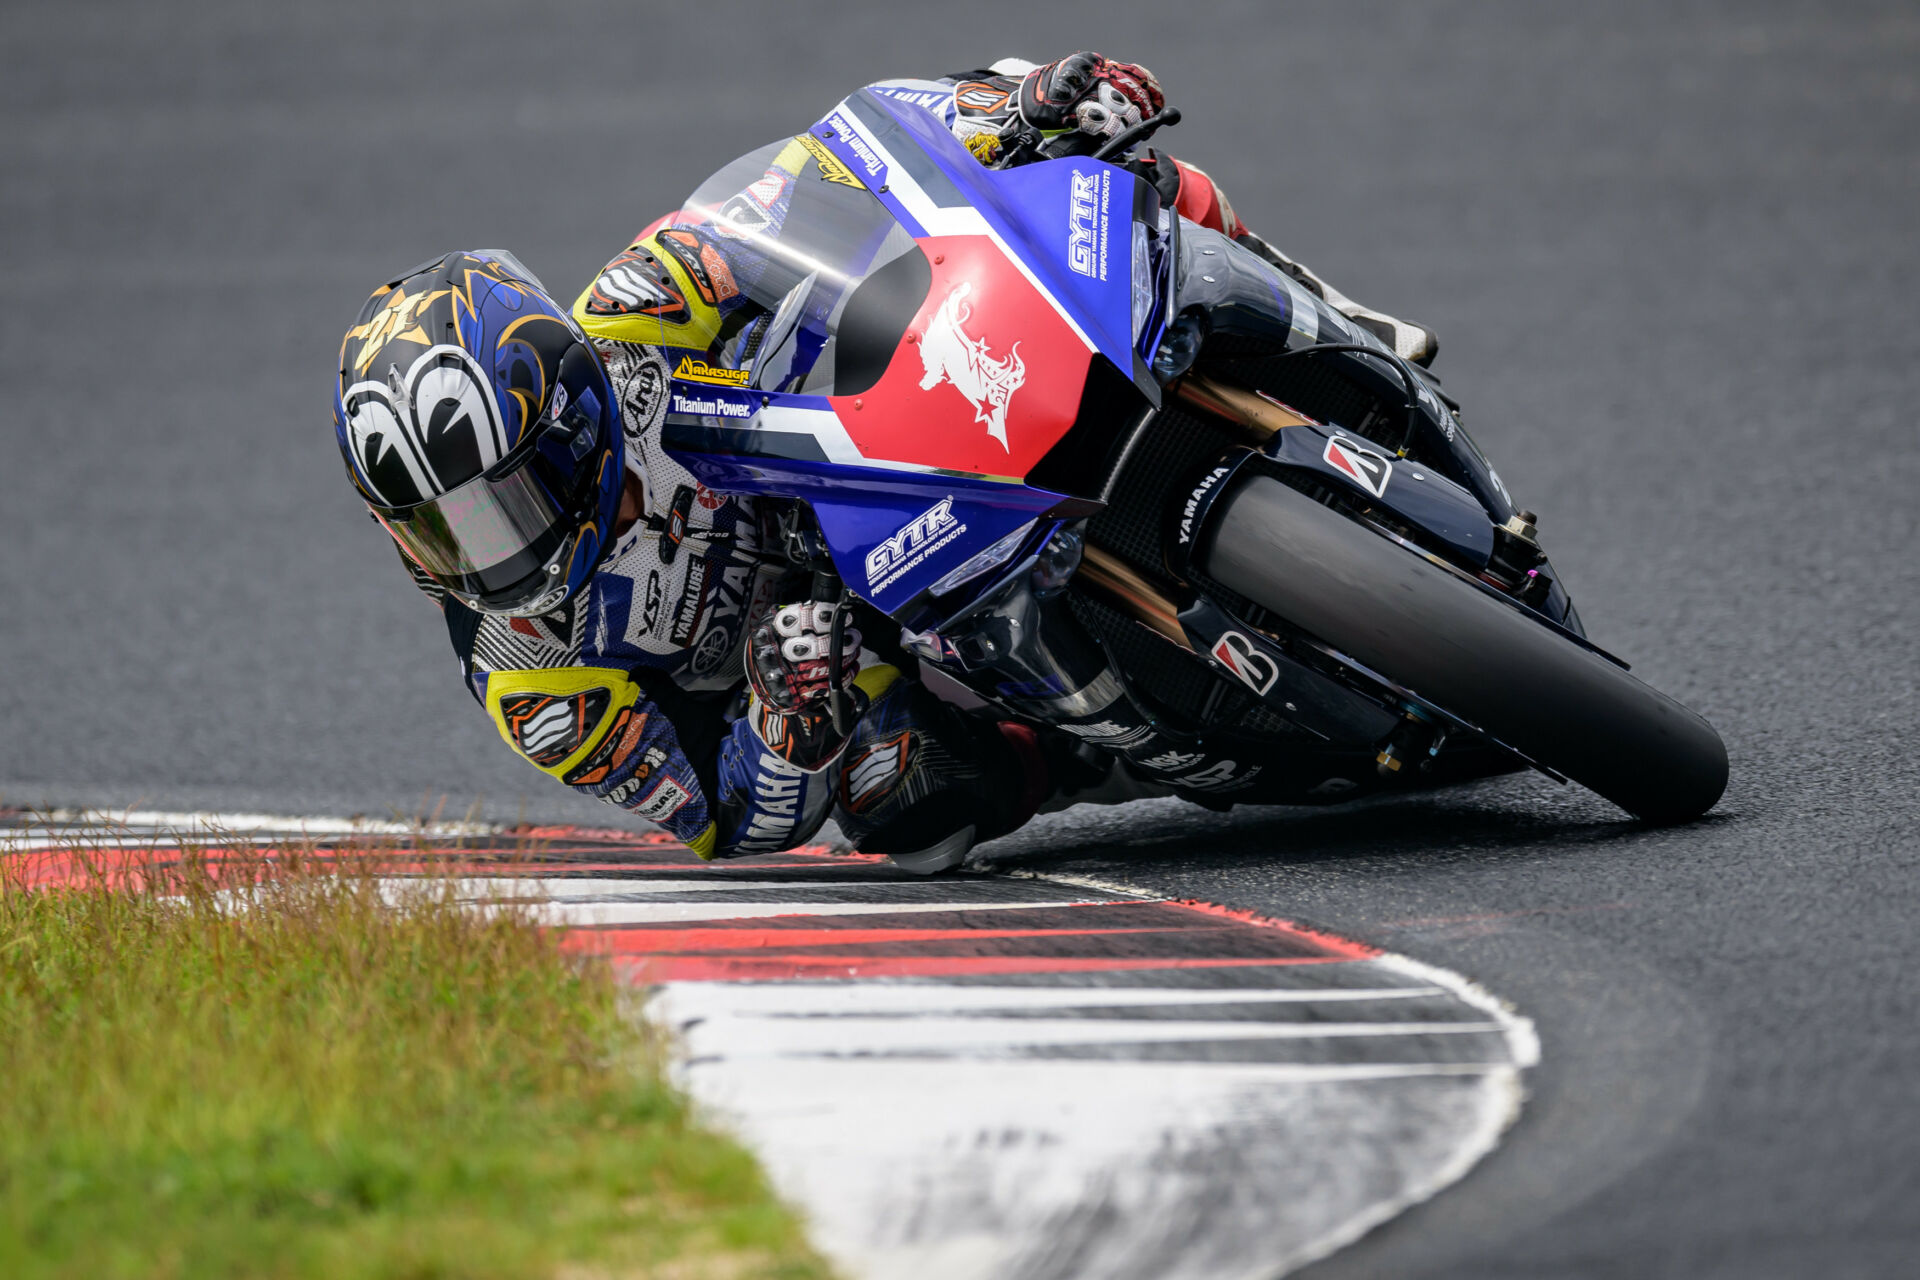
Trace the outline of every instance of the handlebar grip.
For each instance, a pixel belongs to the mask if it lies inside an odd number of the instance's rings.
[[[1103,162],[1124,154],[1131,148],[1149,137],[1160,128],[1179,124],[1182,117],[1180,110],[1174,107],[1166,107],[1153,117],[1146,119],[1114,136],[1092,154],[1091,158]]]

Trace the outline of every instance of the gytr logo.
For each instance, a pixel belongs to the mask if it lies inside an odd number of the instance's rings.
[[[872,549],[866,556],[865,567],[871,588],[877,592],[891,583],[938,548],[964,532],[966,528],[951,513],[952,498],[948,495]]]
[[[971,338],[962,327],[972,314],[965,301],[972,291],[972,284],[962,281],[948,295],[931,320],[919,345],[924,373],[919,389],[932,390],[943,382],[950,382],[975,409],[975,422],[986,422],[989,434],[1011,453],[1005,428],[1011,396],[1024,384],[1025,366],[1019,355],[1016,341],[1005,360],[992,357],[985,341]]]
[[[1104,280],[1106,276],[1104,233],[1106,225],[1105,211],[1108,197],[1107,176],[1104,172],[1085,174],[1075,171],[1071,176],[1069,215],[1068,258],[1071,269],[1079,274]]]

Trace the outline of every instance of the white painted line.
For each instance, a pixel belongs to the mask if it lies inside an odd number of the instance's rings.
[[[799,1079],[803,1071],[848,1072],[847,1086],[863,1090],[862,1110],[873,1097],[889,1092],[909,1093],[929,1105],[949,1101],[935,1091],[978,1087],[990,1079],[1017,1079],[1051,1091],[1077,1086],[1098,1093],[1117,1087],[1151,1096],[1182,1090],[1232,1090],[1278,1084],[1317,1084],[1513,1074],[1511,1061],[1374,1063],[1277,1063],[1087,1058],[904,1058],[812,1055],[785,1059],[769,1056],[711,1058],[690,1052],[675,1070],[691,1079],[716,1068],[753,1090],[766,1089],[770,1096],[747,1103],[737,1097],[725,1111],[744,1105],[774,1108],[801,1105],[820,1106],[822,1098],[801,1099],[780,1083]],[[985,1113],[1005,1100],[991,1097],[956,1105],[957,1114],[946,1117],[956,1130],[993,1131],[999,1118]],[[876,1160],[886,1160],[888,1152],[878,1150],[868,1153]]]
[[[346,819],[241,813],[66,808],[26,812],[30,826],[0,829],[0,852],[20,852],[76,845],[86,849],[110,840],[141,839],[148,844],[177,836],[193,843],[228,835],[253,837],[249,842],[277,837],[391,835],[444,839],[497,834],[505,829],[497,824],[470,822],[397,822],[363,818]]]
[[[1303,1261],[1333,1223],[1343,1227],[1432,1170],[1450,1171],[1461,1141],[1474,1142],[1516,1087],[1512,1062],[1267,1064],[1035,1060],[737,1059],[722,1055],[684,1059],[679,1074],[710,1114],[728,1121],[761,1156],[778,1187],[806,1211],[814,1239],[846,1275],[874,1280],[1052,1280],[1086,1276],[1129,1280],[1269,1280]]]
[[[679,1077],[702,1104],[730,1121],[762,1156],[781,1190],[810,1216],[816,1241],[850,1276],[941,1280],[977,1277],[1268,1280],[1330,1251],[1457,1179],[1492,1147],[1520,1104],[1520,1072],[1539,1058],[1532,1025],[1458,975],[1390,955],[1285,968],[1236,970],[1235,982],[1282,983],[1255,989],[1091,985],[1084,976],[1036,976],[1027,984],[926,980],[664,983],[649,1005],[653,1019],[681,1028]],[[1319,1046],[1325,1062],[1168,1061],[1150,1055],[1211,1041]],[[1323,1023],[1206,1018],[1202,1010],[1263,1005],[1383,1014]],[[1108,902],[1139,897],[1125,887],[1083,879],[1068,883]],[[1360,1046],[1402,1044],[1413,1062],[1364,1062]],[[1194,1011],[1176,1021],[1098,1016],[1151,1008]],[[1407,999],[1424,1001],[1461,1021],[1414,1021]],[[1433,1062],[1439,1043],[1470,1049],[1471,1061]]]
[[[811,1017],[938,1015],[977,1010],[1172,1007],[1311,1003],[1421,998],[1445,994],[1441,987],[1250,989],[1232,990],[1157,987],[961,985],[876,980],[868,983],[738,982],[715,988],[702,996],[705,1003],[732,1016],[788,1018]]]
[[[685,1031],[691,1053],[724,1053],[732,1058],[903,1053],[934,1050],[976,1056],[1004,1056],[1008,1051],[1063,1046],[1119,1045],[1217,1041],[1266,1041],[1497,1034],[1503,1030],[1501,1023],[1432,1021],[1328,1023],[1248,1021],[974,1018],[869,1019],[843,1017],[800,1020],[772,1028],[765,1019],[706,1018]]]

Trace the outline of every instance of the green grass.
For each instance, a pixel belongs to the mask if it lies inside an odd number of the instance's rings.
[[[0,857],[0,1277],[552,1277],[811,1277],[826,1273],[743,1150],[695,1125],[683,1100],[662,1081],[656,1046],[621,1013],[619,990],[602,968],[560,955],[552,939],[512,910],[477,912],[456,907],[445,884],[427,881],[389,903],[369,876],[308,863],[260,880],[240,911],[198,860],[140,889],[110,888],[97,867],[77,888],[29,889],[16,855]],[[227,868],[220,883],[255,883],[258,863]]]

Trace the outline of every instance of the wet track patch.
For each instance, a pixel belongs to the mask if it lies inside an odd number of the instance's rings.
[[[876,1277],[1271,1277],[1327,1252],[1458,1178],[1493,1145],[1520,1105],[1520,1074],[1538,1055],[1530,1024],[1457,976],[1296,924],[1079,882],[1002,876],[904,877],[883,860],[816,849],[710,867],[662,836],[568,828],[372,828],[384,872],[454,871],[475,899],[523,899],[564,932],[561,946],[605,958],[645,992],[649,1015],[679,1035],[678,1080],[757,1149],[783,1191],[809,1214],[816,1242],[852,1275]],[[128,822],[107,838],[78,814],[39,820],[0,811],[0,851],[26,852],[44,879],[62,878],[64,859],[46,851],[76,836],[144,860],[178,857],[191,814]],[[345,853],[349,824],[211,815],[199,821],[226,833],[185,843],[274,845],[298,837]]]

